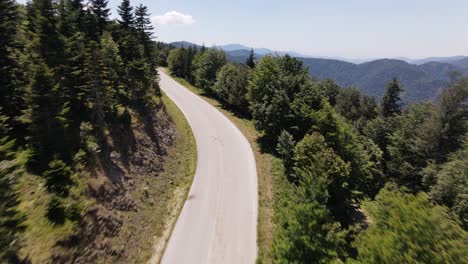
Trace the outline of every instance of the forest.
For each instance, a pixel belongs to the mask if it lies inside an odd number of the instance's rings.
[[[238,115],[252,119],[262,136],[258,141],[263,151],[272,154],[281,159],[285,176],[275,191],[274,219],[276,227],[274,238],[269,254],[275,263],[464,263],[468,261],[467,242],[467,214],[468,162],[467,113],[468,79],[463,77],[453,80],[436,101],[404,105],[400,97],[404,89],[396,78],[385,87],[385,93],[380,102],[352,87],[341,87],[331,80],[318,80],[310,77],[308,69],[301,60],[287,56],[266,56],[256,61],[253,50],[244,64],[228,62],[225,52],[217,48],[173,47],[160,43],[163,51],[160,55],[161,65],[166,65],[174,76],[185,79]]]
[[[117,216],[101,214],[110,210],[103,208],[97,210],[90,201],[92,195],[94,203],[104,204],[113,210],[112,199],[119,199],[120,212],[135,210],[135,204],[127,198],[124,182],[115,183],[121,180],[116,165],[112,163],[111,158],[135,155],[140,151],[142,134],[153,136],[145,144],[157,151],[157,155],[164,155],[158,135],[151,135],[152,127],[124,140],[118,136],[132,135],[136,125],[143,124],[156,120],[157,109],[162,109],[156,67],[156,47],[147,7],[143,5],[132,6],[128,0],[123,0],[117,10],[119,19],[111,20],[107,0],[93,0],[85,3],[81,0],[32,0],[23,5],[11,0],[0,0],[0,7],[0,178],[0,263],[29,263],[29,256],[21,250],[28,246],[40,249],[60,231],[72,232],[69,238],[55,245],[60,252],[47,261],[58,262],[67,261],[80,262],[77,256],[87,252],[85,247],[78,251],[66,250],[75,247],[80,248],[81,242],[86,246],[96,248],[92,239],[95,232],[105,237],[115,236],[121,228],[123,222]],[[112,184],[93,183],[99,187],[93,194],[92,181],[99,181],[99,177],[90,177],[96,170],[118,179],[109,178]],[[30,246],[34,238],[34,225],[47,231],[40,238],[45,240]],[[44,216],[32,214],[40,205],[43,198],[47,199]],[[20,190],[37,180],[40,184],[24,193]],[[156,167],[160,165],[155,157],[148,156]],[[164,127],[168,123],[158,118],[159,126]],[[129,157],[127,167],[133,166],[135,162]],[[43,216],[49,221],[45,226],[41,225]],[[99,250],[104,251],[107,246],[101,242]],[[43,182],[45,187],[45,194],[40,191]],[[34,204],[29,211],[24,208],[30,208],[28,203]],[[40,252],[37,254],[50,254],[54,252]],[[108,226],[94,227],[103,223]],[[121,254],[114,251],[113,255]]]
[[[161,169],[168,143],[174,136],[168,132],[174,130],[161,102],[162,95],[158,85],[157,66],[167,66],[172,75],[186,80],[223,104],[225,108],[254,122],[261,135],[258,142],[263,152],[272,154],[281,161],[283,176],[275,189],[274,213],[275,233],[269,253],[274,263],[468,263],[468,136],[468,78],[459,76],[453,79],[435,101],[404,105],[401,99],[404,88],[396,78],[385,87],[385,93],[380,102],[352,87],[341,87],[333,81],[313,79],[303,62],[290,56],[267,56],[257,60],[253,51],[244,63],[230,63],[225,53],[217,48],[174,47],[155,40],[148,10],[144,5],[132,6],[129,0],[122,0],[117,11],[118,19],[111,20],[107,0],[91,0],[87,3],[81,0],[33,0],[21,5],[13,0],[0,0],[0,263],[29,263],[32,242],[39,227],[47,231],[41,238],[55,239],[62,230],[69,235],[51,246],[47,262],[59,263],[66,262],[88,263],[109,257],[134,257],[124,252],[136,244],[124,238],[117,249],[106,244],[123,229],[124,213],[140,210],[137,204],[154,195],[146,185],[139,195],[147,198],[129,199],[128,193],[139,180],[127,178],[115,161],[123,162],[122,167],[137,168],[138,175]],[[112,185],[100,184],[100,177],[90,177],[92,173],[108,175]],[[44,212],[35,216],[35,199],[44,201]],[[24,186],[43,188],[44,192],[32,191]],[[126,231],[131,238],[133,230]]]

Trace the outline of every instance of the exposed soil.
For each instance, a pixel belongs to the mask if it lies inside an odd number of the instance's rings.
[[[112,262],[124,262],[132,257],[125,244],[138,244],[138,232],[143,232],[143,219],[138,219],[139,212],[152,205],[155,197],[148,189],[163,170],[165,158],[177,135],[175,126],[165,109],[162,101],[153,112],[145,115],[132,113],[130,124],[122,124],[114,128],[106,137],[107,142],[101,151],[99,159],[87,186],[86,195],[96,201],[95,205],[88,209],[76,229],[74,234],[68,238],[57,243],[55,253],[52,258],[53,263],[96,263],[105,260]],[[134,236],[126,236],[123,232],[135,232]],[[123,236],[127,241],[121,241]]]

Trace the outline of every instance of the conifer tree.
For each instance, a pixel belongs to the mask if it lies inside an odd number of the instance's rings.
[[[401,104],[400,93],[403,91],[400,86],[396,78],[391,82],[389,83],[386,89],[386,91],[381,101],[381,112],[384,117],[388,117],[397,114],[401,112]]]
[[[17,13],[18,13],[15,1],[11,0],[1,0],[0,3],[0,73],[0,106],[4,107],[3,112],[9,116],[16,115],[18,111],[15,106],[13,96],[14,98],[15,83],[14,85],[13,73],[16,63],[11,54],[17,45],[16,36]]]
[[[106,28],[109,18],[110,13],[110,9],[108,7],[107,9],[108,1],[104,0],[92,0],[91,3],[91,9],[93,13],[96,17],[96,22],[99,34],[103,34],[102,33]]]
[[[151,21],[149,17],[150,15],[148,12],[148,8],[141,4],[135,8],[135,27],[139,33],[146,37],[151,38],[153,34],[152,30],[154,30],[154,28],[151,23]]]
[[[61,115],[64,114],[61,103],[62,101],[59,95],[59,86],[55,83],[52,71],[44,62],[40,62],[32,66],[32,75],[28,92],[28,102],[31,122],[30,127],[30,142],[33,152],[33,166],[41,171],[45,169],[53,156],[57,154],[66,155],[64,140],[64,130],[65,124],[62,123]]]
[[[64,101],[68,102],[70,109],[68,117],[69,125],[67,131],[68,139],[68,143],[71,149],[76,149],[79,144],[80,130],[80,125],[82,120],[86,119],[86,115],[82,109],[85,109],[84,104],[85,85],[86,77],[84,69],[85,67],[85,37],[83,33],[78,31],[70,37],[65,40],[64,53],[66,59],[62,67],[62,78],[60,84],[63,95]]]
[[[154,43],[152,42],[152,38],[154,27],[152,26],[147,7],[141,4],[135,8],[135,26],[140,42],[143,47],[144,56],[149,64],[152,68],[156,68],[156,52]]]
[[[254,51],[255,50],[251,49],[249,56],[246,61],[246,65],[252,69],[255,68],[255,62]]]
[[[15,153],[13,149],[15,145],[15,140],[8,137],[10,128],[7,123],[8,117],[4,116],[0,111],[0,261],[7,263],[18,263],[17,251],[18,249],[18,233],[22,230],[21,223],[22,219],[18,214],[16,208],[18,201],[14,186],[18,176],[19,163],[15,156]]]
[[[120,6],[118,6],[118,14],[120,15],[121,19],[117,21],[126,29],[130,28],[134,25],[135,21],[134,15],[133,12],[133,8],[131,5],[129,0],[122,0],[122,2]]]
[[[54,8],[51,0],[33,0],[31,7],[28,11],[33,13],[29,15],[31,17],[30,26],[30,33],[32,40],[32,46],[33,52],[37,54],[39,58],[42,58],[47,65],[52,69],[61,64],[63,59],[61,51],[63,44],[59,36]]]

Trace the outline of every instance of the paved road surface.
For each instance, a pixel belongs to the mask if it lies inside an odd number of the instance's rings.
[[[237,128],[222,114],[215,108],[179,84],[160,70],[161,78],[160,87],[174,101],[184,114],[193,130],[197,146],[198,159],[195,177],[187,199],[169,241],[161,263],[178,264],[189,263],[193,264],[200,263],[254,263],[257,255],[256,235],[258,200],[257,178],[255,160],[252,150],[247,140]]]

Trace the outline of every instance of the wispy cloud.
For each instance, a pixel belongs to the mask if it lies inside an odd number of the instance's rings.
[[[195,21],[191,15],[185,14],[175,11],[169,11],[162,15],[153,16],[152,19],[156,24],[163,25],[190,25],[194,23],[195,23]]]

